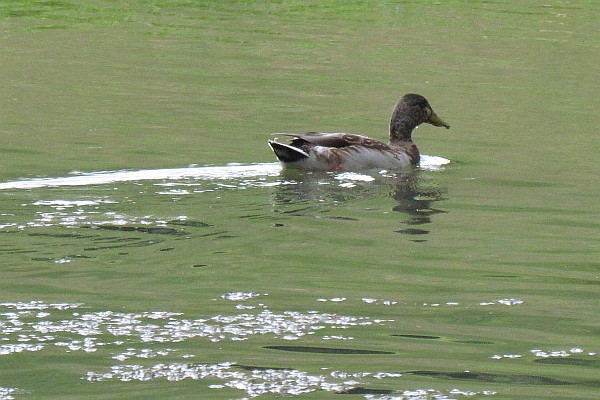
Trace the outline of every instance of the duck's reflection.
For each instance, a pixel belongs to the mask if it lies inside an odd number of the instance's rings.
[[[435,183],[430,171],[424,171],[417,169],[412,169],[403,173],[390,175],[377,173],[371,175],[353,174],[347,177],[332,173],[310,173],[293,170],[282,170],[281,175],[281,180],[275,191],[273,202],[278,213],[307,216],[319,214],[319,218],[356,219],[351,217],[327,217],[327,205],[346,203],[353,200],[380,197],[388,197],[395,200],[391,210],[403,214],[407,217],[399,222],[405,226],[393,231],[402,234],[412,236],[411,241],[422,242],[429,231],[423,226],[432,223],[432,215],[447,212],[435,207],[436,202],[446,199],[447,190]]]
[[[393,211],[402,213],[407,215],[407,218],[401,222],[409,227],[397,230],[396,233],[411,235],[428,235],[429,229],[422,229],[421,226],[432,222],[431,218],[434,214],[447,212],[433,206],[435,203],[446,198],[447,190],[432,183],[422,171],[414,170],[409,173],[399,176],[395,185],[395,189],[391,197],[398,203],[392,209]],[[414,241],[423,241],[418,239],[414,239]]]

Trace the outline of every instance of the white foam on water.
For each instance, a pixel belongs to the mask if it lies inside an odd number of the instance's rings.
[[[281,170],[279,163],[260,163],[258,164],[230,164],[223,166],[209,166],[166,169],[129,170],[113,171],[104,171],[89,173],[74,172],[72,176],[53,178],[27,179],[0,183],[0,190],[11,189],[29,189],[47,187],[78,186],[87,186],[109,184],[120,182],[125,182],[161,180],[196,179],[206,180],[223,179],[230,179],[265,176],[277,176]]]
[[[433,171],[443,170],[445,165],[449,164],[451,161],[445,158],[437,156],[421,155],[420,163],[418,168],[426,170]]]
[[[76,171],[72,172],[71,176],[51,178],[25,179],[11,181],[0,183],[0,190],[15,189],[31,189],[47,187],[62,187],[103,185],[121,182],[154,181],[192,179],[205,180],[221,180],[263,177],[270,177],[279,175],[282,169],[280,163],[259,163],[247,164],[232,163],[222,166],[192,166],[184,168],[162,169],[123,170],[115,171],[103,171],[88,173],[83,173]],[[437,156],[422,155],[419,168],[433,171],[441,169],[451,161]],[[346,182],[347,186],[352,187],[352,182],[360,181],[367,182],[374,180],[372,176],[351,172],[344,172],[336,175],[336,179]],[[382,174],[387,172],[382,170]]]

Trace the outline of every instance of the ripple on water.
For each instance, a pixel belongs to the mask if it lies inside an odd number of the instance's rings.
[[[82,186],[94,186],[123,183],[131,183],[153,187],[160,187],[154,193],[159,195],[170,196],[172,201],[178,201],[184,196],[203,192],[227,189],[245,189],[251,187],[295,186],[302,182],[287,179],[281,175],[281,166],[277,163],[259,163],[257,164],[230,164],[223,166],[192,166],[187,168],[121,171],[104,171],[92,173],[73,172],[71,176],[53,178],[27,179],[0,183],[0,190],[29,190],[43,188],[68,188]],[[26,207],[19,212],[19,217],[13,214],[1,214],[0,229],[20,229],[59,226],[70,228],[86,227],[120,227],[124,229],[130,228],[144,233],[175,234],[175,230],[165,226],[177,222],[173,220],[159,220],[148,216],[142,217],[130,215],[122,211],[122,201],[131,202],[118,197],[118,192],[111,191],[109,196],[91,197],[87,195],[83,198],[72,200],[57,198],[35,200],[22,206]],[[370,174],[347,172],[326,174],[326,183],[342,188],[351,188],[359,184],[369,183],[381,178],[386,180],[397,175],[384,171],[371,171]],[[437,157],[423,155],[420,168],[427,170],[438,169],[450,161]],[[22,211],[32,210],[33,217],[29,218]],[[327,218],[348,219],[353,218],[337,216]],[[30,219],[23,222],[24,217]]]
[[[343,354],[362,355],[388,355],[395,354],[394,352],[373,350],[358,349],[352,348],[335,348],[327,347],[305,346],[265,346],[264,348],[268,349],[285,351],[296,352],[310,353],[331,354],[338,354],[345,355]]]

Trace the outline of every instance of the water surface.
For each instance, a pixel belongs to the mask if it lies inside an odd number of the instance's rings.
[[[0,5],[3,78],[0,82],[0,248],[3,278],[0,284],[0,399],[129,398],[230,399],[296,397],[300,398],[431,399],[492,398],[595,399],[598,391],[599,225],[596,117],[600,53],[596,2],[535,2],[351,3],[199,2],[23,2]],[[402,173],[383,171],[335,174],[307,174],[282,171],[265,144],[271,132],[346,131],[385,139],[391,108],[407,91],[424,94],[453,129],[443,132],[424,124],[413,136],[425,157],[420,168]]]

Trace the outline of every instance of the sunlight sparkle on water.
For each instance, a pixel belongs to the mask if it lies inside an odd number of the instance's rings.
[[[575,354],[578,355],[597,356],[597,352],[589,351],[585,352],[582,348],[574,347],[569,349],[555,350],[546,350],[534,349],[530,350],[530,355],[539,358],[565,358]],[[501,355],[495,354],[489,358],[500,360],[501,359],[519,359],[525,357],[524,355],[516,354],[507,354]]]
[[[125,382],[163,379],[172,382],[190,379],[217,379],[223,382],[209,385],[211,389],[231,388],[243,391],[247,397],[255,397],[267,394],[296,395],[322,390],[343,393],[359,385],[370,385],[374,380],[402,379],[403,373],[396,371],[356,372],[333,371],[328,373],[315,374],[295,369],[277,369],[244,367],[232,361],[213,364],[189,363],[196,355],[177,350],[177,343],[201,337],[213,343],[224,341],[249,340],[256,335],[269,335],[275,340],[298,340],[305,335],[313,335],[323,329],[353,329],[389,323],[393,321],[310,311],[306,312],[288,311],[273,314],[263,303],[258,312],[226,315],[220,314],[197,319],[186,319],[181,312],[151,311],[136,313],[105,311],[93,311],[81,303],[48,303],[41,301],[0,303],[0,332],[5,343],[0,346],[0,356],[8,356],[12,354],[42,351],[48,347],[61,348],[66,352],[84,352],[106,357],[107,351],[112,359],[122,363],[132,359],[145,360],[168,358],[169,362],[159,362],[149,365],[131,363],[108,366],[106,371],[88,371],[82,379],[92,382],[115,380]],[[493,395],[493,391],[415,389],[393,392],[388,395],[365,395],[366,399],[376,400],[399,399],[452,399],[458,396]],[[597,353],[573,346],[565,350],[531,350],[529,358],[567,357],[572,354],[592,356]],[[255,301],[266,294],[239,291],[223,294],[219,299],[236,302]],[[374,306],[391,304],[390,300],[380,300],[373,298],[350,299],[343,297],[333,297],[328,299],[314,299],[318,303],[324,301],[335,303],[358,301]],[[324,341],[342,341],[353,340],[353,335],[322,335]],[[492,359],[518,359],[524,357],[516,354],[493,355]],[[515,303],[503,299],[493,302],[479,302],[489,308],[489,303],[499,306]],[[6,396],[13,396],[16,392],[9,388],[5,390]],[[186,362],[174,362],[172,358],[180,358]]]
[[[260,296],[260,294],[251,292],[250,293],[238,292],[234,292],[232,293],[228,293],[221,296],[221,298],[233,301],[243,301],[258,297]]]
[[[204,338],[214,343],[226,340],[247,340],[256,335],[269,335],[284,340],[294,340],[327,328],[347,329],[351,327],[366,326],[384,323],[367,317],[347,316],[329,313],[286,311],[279,313],[273,313],[264,306],[260,312],[225,315],[216,315],[198,319],[184,319],[181,313],[151,311],[139,313],[126,313],[109,311],[83,312],[81,304],[49,304],[38,301],[28,303],[4,303],[0,304],[7,312],[0,312],[0,327],[5,343],[0,346],[0,355],[31,351],[39,351],[50,345],[64,348],[70,351],[95,352],[100,346],[133,343],[176,343],[195,338]],[[66,315],[64,311],[77,309]],[[57,311],[63,311],[59,317],[55,315]],[[349,340],[340,335],[338,340]],[[326,339],[337,339],[333,335]],[[37,310],[46,310],[42,314]],[[121,352],[121,357],[128,354]],[[227,299],[230,294],[222,296]]]
[[[97,382],[109,380],[117,380],[125,382],[136,381],[150,381],[161,379],[174,382],[189,379],[197,380],[206,379],[216,379],[223,380],[223,384],[212,384],[208,387],[212,389],[232,388],[244,391],[250,398],[268,394],[289,395],[299,395],[320,390],[332,392],[343,393],[371,378],[378,380],[401,378],[402,374],[385,372],[360,372],[350,373],[339,371],[334,371],[328,374],[313,375],[307,372],[294,369],[253,369],[249,371],[243,371],[235,362],[223,362],[218,364],[160,363],[148,367],[139,364],[117,365],[111,367],[110,371],[102,373],[88,372],[85,379],[91,382]],[[455,389],[445,392],[432,389],[403,390],[396,395],[388,396],[365,395],[366,399],[378,400],[391,399],[419,400],[440,399],[451,399],[455,396],[494,395],[494,391],[484,391],[478,392]]]
[[[19,390],[16,388],[10,388],[0,387],[0,400],[12,400],[16,398],[13,395]]]

